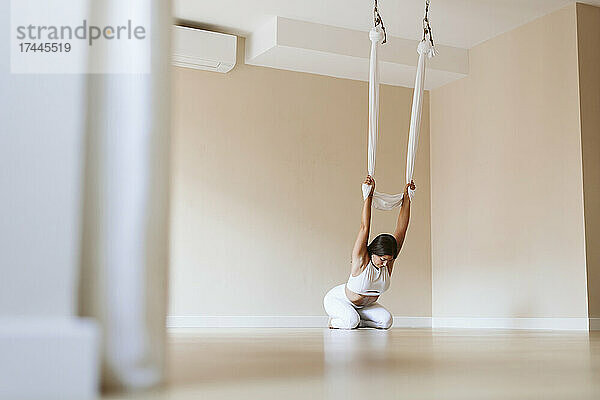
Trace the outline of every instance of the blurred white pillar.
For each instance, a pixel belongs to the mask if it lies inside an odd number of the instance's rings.
[[[130,46],[126,52],[118,46],[93,46],[90,69],[125,66],[133,71],[146,68],[149,73],[104,74],[90,75],[88,87],[88,126],[86,140],[80,298],[81,315],[93,317],[99,322],[102,335],[102,380],[104,388],[129,390],[149,387],[160,383],[164,377],[165,318],[167,305],[168,243],[170,65],[170,45],[171,7],[169,0],[104,0],[92,3],[91,23],[119,23],[130,20],[136,25],[144,23],[151,46]]]
[[[77,24],[87,15],[87,3],[69,0],[68,9],[64,9],[65,1],[0,0],[0,24],[5,30],[0,40],[0,304],[0,399],[89,400],[96,398],[98,383],[98,327],[93,321],[77,317],[77,285],[79,266],[79,255],[82,145],[86,98],[85,94],[86,76],[82,74],[11,74],[11,38],[14,34],[15,14],[29,23],[56,24],[64,14],[75,15]],[[40,64],[38,52],[31,60]],[[34,16],[44,14],[44,20],[40,21]]]

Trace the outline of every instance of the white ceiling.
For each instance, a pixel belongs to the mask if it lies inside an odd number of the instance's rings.
[[[276,16],[364,31],[368,31],[372,23],[372,0],[174,0],[174,8],[176,18],[194,23],[202,27],[243,36],[247,36]],[[438,43],[455,47],[468,48],[521,25],[573,2],[572,0],[431,0],[431,20],[433,31]],[[408,39],[419,39],[421,32],[421,22],[424,5],[424,0],[379,0],[381,13],[390,35]],[[600,0],[585,1],[590,4],[600,5]]]
[[[265,26],[253,32],[246,40],[244,62],[247,64],[356,80],[369,81],[369,60],[371,43],[367,34],[361,31],[277,17]],[[414,87],[418,56],[416,51],[419,41],[388,36],[388,43],[379,47],[378,55],[381,83],[396,86]],[[467,76],[469,70],[468,49],[437,45],[438,56],[426,61],[428,69],[425,81],[425,89],[432,89]]]

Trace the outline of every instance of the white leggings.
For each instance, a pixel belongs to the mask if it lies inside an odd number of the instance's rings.
[[[369,327],[387,329],[391,327],[393,320],[390,312],[381,305],[376,302],[364,307],[355,306],[346,296],[345,291],[345,283],[332,288],[324,297],[324,306],[326,311],[331,318],[330,323],[333,328],[346,329],[353,329],[359,327]]]

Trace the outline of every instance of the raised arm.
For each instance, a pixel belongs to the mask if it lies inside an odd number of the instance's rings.
[[[367,254],[367,245],[370,229],[371,216],[372,198],[375,187],[375,182],[369,174],[363,183],[371,185],[371,190],[369,196],[365,199],[362,210],[360,227],[354,246],[352,253],[352,272],[362,267],[363,261]]]
[[[413,190],[415,190],[415,185],[412,180],[411,183],[406,185],[404,191],[403,196],[403,200],[401,208],[399,214],[396,229],[394,235],[396,239],[397,243],[397,251],[399,252],[402,247],[408,227],[409,223],[410,215],[410,198],[408,192],[409,187]]]

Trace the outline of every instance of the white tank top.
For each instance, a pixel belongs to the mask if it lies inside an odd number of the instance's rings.
[[[354,277],[351,273],[346,285],[346,287],[353,292],[365,296],[378,296],[387,290],[390,285],[390,278],[388,268],[384,267],[378,268],[371,261],[359,275]]]

